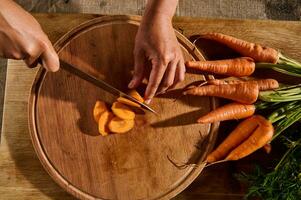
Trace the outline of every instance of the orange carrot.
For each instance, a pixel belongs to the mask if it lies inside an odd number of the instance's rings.
[[[135,90],[130,90],[128,94],[139,101],[139,102],[143,103],[144,101],[143,97]]]
[[[117,98],[117,101],[126,105],[139,108],[141,107],[140,105],[124,97],[121,97]],[[137,91],[133,89],[134,90],[130,90],[128,93],[129,95],[137,100],[142,103],[144,102],[144,100],[141,96]]]
[[[263,91],[264,90],[268,90],[275,89],[279,88],[279,84],[277,80],[273,79],[261,79],[257,80],[254,80],[253,82],[256,82],[258,84],[259,90]],[[250,81],[251,82],[252,82],[252,80]]]
[[[252,116],[255,112],[255,106],[253,105],[248,105],[234,102],[220,107],[199,118],[197,121],[199,123],[210,123],[228,120],[239,119],[247,118],[248,117]]]
[[[245,157],[249,155],[255,151],[261,148],[269,142],[272,138],[274,133],[274,129],[271,122],[259,115],[255,115],[257,116],[254,116],[259,123],[259,125],[251,136],[229,153],[225,160],[238,160]]]
[[[257,83],[260,91],[267,90],[275,89],[279,88],[279,84],[277,80],[273,79],[265,79],[249,80],[243,81],[245,80],[235,80],[237,79],[229,80],[211,79],[206,82],[210,85],[214,85],[231,84],[235,84],[247,82],[252,83]]]
[[[224,98],[229,99],[245,104],[250,104],[254,103],[257,99],[259,91],[258,88],[258,84],[252,83],[238,83],[240,84],[224,85],[208,85],[194,88],[186,90],[183,94],[185,95],[208,96],[212,96]]]
[[[234,84],[241,83],[244,81],[238,80],[231,80],[215,79],[209,79],[207,82],[206,80],[207,84],[212,85],[219,85],[230,84]]]
[[[134,107],[140,108],[141,106],[133,101],[130,100],[126,98],[122,97],[119,97],[115,100],[118,102],[122,103],[122,104]]]
[[[251,117],[241,122],[228,136],[213,152],[208,155],[206,160],[209,164],[210,163],[223,159],[226,155],[227,156],[229,152],[240,144],[250,136],[259,125],[256,115]]]
[[[230,36],[219,33],[209,33],[204,35],[203,34],[203,38],[210,39],[216,41],[225,45],[241,54],[241,55],[253,58],[256,62],[276,63],[279,59],[279,55],[278,51],[274,49],[269,47],[261,46],[261,45],[249,42]]]
[[[228,59],[224,60],[206,61],[187,61],[186,64],[187,67],[211,73],[224,75],[237,77],[248,76],[252,74],[255,70],[255,63],[253,59],[249,57],[240,57],[242,58]]]

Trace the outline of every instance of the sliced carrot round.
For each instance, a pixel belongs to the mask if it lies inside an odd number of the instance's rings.
[[[114,114],[108,111],[105,111],[100,115],[98,123],[98,128],[99,132],[102,136],[106,136],[108,135],[110,131],[108,127],[109,122],[113,119],[114,115]]]
[[[93,115],[94,119],[98,124],[99,118],[100,116],[103,112],[108,110],[106,105],[105,102],[101,101],[96,101],[93,111]]]
[[[126,105],[127,105],[140,108],[141,106],[138,104],[130,100],[123,97],[119,97],[118,99],[117,97],[117,101]]]
[[[129,95],[136,99],[137,100],[142,103],[144,102],[144,100],[140,94],[135,90],[131,90],[129,93]]]
[[[122,119],[129,120],[133,120],[135,117],[135,113],[127,106],[122,103],[118,102],[114,102],[111,108],[114,114],[120,118]]]
[[[118,117],[114,117],[109,123],[108,126],[109,130],[114,133],[125,133],[131,130],[134,126],[134,121],[133,119],[129,120],[122,119]]]

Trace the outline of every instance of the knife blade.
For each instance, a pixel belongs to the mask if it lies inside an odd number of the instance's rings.
[[[68,63],[60,59],[60,66],[63,70],[68,71],[68,72],[77,76],[82,79],[91,83],[96,86],[101,88],[106,91],[116,96],[118,96],[126,98],[140,105],[142,108],[147,110],[153,113],[157,114],[156,111],[147,105],[143,103],[140,102],[131,96],[121,91],[102,80],[98,79],[93,76],[86,73],[82,71]]]

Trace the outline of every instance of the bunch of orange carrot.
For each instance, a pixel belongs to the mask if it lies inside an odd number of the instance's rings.
[[[265,90],[271,90],[279,87],[277,80],[272,79],[250,80],[235,79],[233,80],[208,80],[205,85],[194,87],[184,91],[184,95],[209,96],[214,96],[232,100],[235,102],[219,108],[206,115],[201,117],[198,121],[200,123],[209,123],[234,119],[240,119],[252,116],[255,111],[255,106],[253,105],[257,100],[260,91]],[[218,33],[210,33],[203,36],[205,38],[211,39],[226,45],[246,57],[223,60],[211,61],[188,61],[186,64],[187,68],[191,68],[215,74],[218,74],[226,76],[238,77],[243,77],[250,76],[255,70],[255,61],[264,62],[277,63],[280,55],[277,50],[267,47],[241,40],[233,37]]]
[[[258,44],[252,43],[219,33],[211,33],[203,35],[203,37],[223,44],[236,51],[243,56],[239,58],[211,61],[187,61],[186,67],[205,72],[227,76],[235,77],[235,79],[215,79],[209,80],[198,86],[190,87],[182,93],[185,95],[206,96],[213,96],[232,100],[233,102],[218,108],[205,115],[200,117],[197,121],[199,123],[210,123],[230,120],[248,118],[239,124],[236,128],[213,152],[208,155],[206,161],[210,163],[216,162],[222,160],[238,160],[252,153],[258,149],[264,147],[268,150],[268,145],[274,134],[274,129],[271,121],[259,115],[255,115],[256,105],[254,105],[260,95],[261,91],[272,90],[279,88],[278,80],[272,79],[250,79],[252,80],[241,79],[241,77],[247,77],[253,74],[257,66],[257,63],[265,63],[265,66],[269,66],[273,69],[278,67],[282,67],[283,62],[286,62],[285,70],[291,70],[288,65],[298,68],[298,70],[294,69],[298,76],[299,67],[301,73],[301,64],[297,62],[285,57],[275,49],[269,47],[265,47]]]
[[[201,36],[203,38],[213,40],[222,44],[236,51],[244,57],[233,59],[219,61],[203,62],[188,62],[187,65],[189,67],[198,69],[214,73],[219,74],[234,76],[248,76],[252,74],[256,68],[265,68],[272,69],[281,73],[293,76],[301,77],[301,63],[297,61],[283,55],[282,53],[275,49],[258,44],[249,42],[230,36],[219,33],[209,33]],[[244,67],[240,66],[244,65]]]

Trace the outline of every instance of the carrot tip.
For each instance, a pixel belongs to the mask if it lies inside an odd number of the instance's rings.
[[[210,155],[209,154],[205,160],[205,162],[210,163],[212,163],[216,161],[215,157]]]

